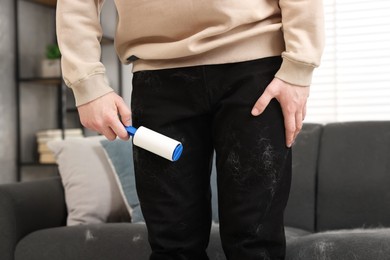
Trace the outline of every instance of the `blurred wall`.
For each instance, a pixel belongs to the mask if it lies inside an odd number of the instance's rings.
[[[16,114],[15,100],[14,61],[14,21],[13,10],[14,0],[0,0],[0,183],[6,183],[15,181],[16,177],[16,132],[15,116]]]

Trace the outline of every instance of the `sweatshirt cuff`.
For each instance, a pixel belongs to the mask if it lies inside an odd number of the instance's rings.
[[[83,105],[100,97],[108,93],[113,92],[113,89],[109,86],[108,81],[105,74],[94,74],[83,80],[71,86],[75,97],[77,107]]]
[[[315,67],[309,64],[301,63],[292,61],[286,58],[283,58],[283,61],[281,66],[279,70],[275,75],[275,77],[280,79],[291,84],[301,86],[310,86],[311,84],[313,73]]]

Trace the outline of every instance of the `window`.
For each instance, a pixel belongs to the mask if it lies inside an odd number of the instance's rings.
[[[323,123],[341,121],[384,120],[390,120],[390,0],[323,0],[325,8],[326,38],[326,45],[321,66],[315,71],[308,106],[308,113],[305,122],[319,122]]]

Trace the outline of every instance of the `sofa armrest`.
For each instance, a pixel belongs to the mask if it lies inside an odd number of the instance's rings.
[[[14,254],[15,248],[20,239],[26,235],[37,230],[65,225],[66,221],[66,208],[63,189],[60,178],[56,177],[50,179],[38,181],[0,185],[0,228],[1,232],[0,241],[0,259],[6,260],[10,260],[14,258]]]

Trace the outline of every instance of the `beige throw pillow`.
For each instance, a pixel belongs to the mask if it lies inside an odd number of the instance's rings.
[[[68,212],[67,223],[68,226],[83,224],[92,224],[110,222],[116,222],[129,221],[130,218],[113,173],[107,157],[100,143],[105,137],[93,137],[50,141],[47,146],[54,152],[64,188],[66,204]]]

